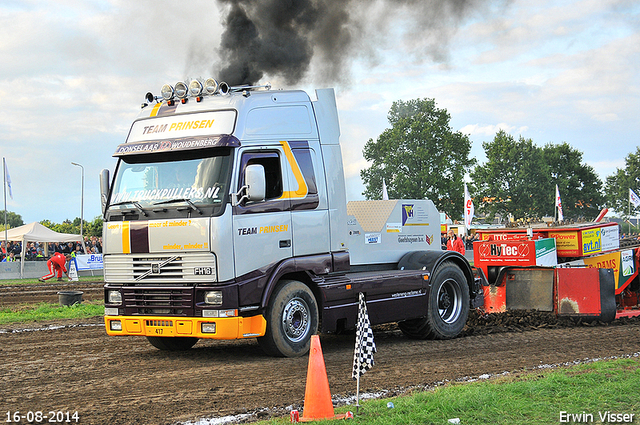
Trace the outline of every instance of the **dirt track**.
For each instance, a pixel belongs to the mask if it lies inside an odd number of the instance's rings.
[[[284,416],[286,406],[302,407],[308,358],[276,359],[263,356],[255,340],[237,341],[201,341],[187,353],[172,353],[157,351],[144,338],[106,337],[100,317],[83,321],[87,326],[75,326],[71,321],[56,323],[67,326],[58,329],[15,332],[16,329],[43,325],[0,326],[4,331],[0,336],[0,374],[3,378],[0,390],[0,412],[55,411],[78,411],[82,424],[167,424],[207,417],[249,412],[262,408],[280,408],[271,411]],[[630,354],[640,352],[640,319],[625,320],[612,325],[574,326],[561,322],[530,320],[526,317],[493,317],[488,320],[474,319],[462,338],[446,341],[414,341],[406,339],[394,325],[376,328],[375,335],[378,348],[375,367],[362,377],[362,392],[389,390],[391,395],[409,387],[428,385],[444,380],[527,369],[543,364],[552,364],[592,358]],[[350,377],[353,355],[354,335],[322,335],[321,340],[332,394],[345,396],[355,394],[355,383]]]
[[[68,282],[66,281],[58,282],[55,278],[43,283],[34,284],[6,285],[0,285],[0,308],[8,307],[13,305],[25,303],[38,303],[42,302],[53,303],[58,303],[57,291],[83,291],[83,300],[92,300],[103,299],[104,295],[103,286],[104,282]]]

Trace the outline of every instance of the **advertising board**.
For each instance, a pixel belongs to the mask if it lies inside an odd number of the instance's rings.
[[[536,265],[545,266],[555,266],[557,263],[557,254],[555,240],[550,238],[535,240],[522,240],[490,241],[474,242],[474,265],[485,269],[489,266],[532,266]]]
[[[579,232],[574,230],[569,230],[567,231],[550,231],[548,234],[549,238],[553,238],[556,240],[557,254],[560,257],[576,257],[581,255],[580,245]]]

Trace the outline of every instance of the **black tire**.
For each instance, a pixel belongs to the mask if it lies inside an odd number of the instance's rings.
[[[317,302],[313,293],[309,287],[300,282],[292,280],[282,280],[273,293],[265,315],[267,323],[265,336],[258,338],[258,342],[262,349],[269,355],[279,357],[300,357],[309,352],[311,336],[317,334],[319,318]]]
[[[193,337],[158,337],[146,336],[150,344],[159,349],[165,351],[184,351],[189,349],[194,346],[197,342],[199,338]]]
[[[433,277],[428,300],[428,308],[426,317],[398,322],[399,327],[406,336],[413,339],[449,339],[457,337],[466,324],[469,312],[470,299],[468,283],[462,270],[452,262],[447,261],[438,267]]]

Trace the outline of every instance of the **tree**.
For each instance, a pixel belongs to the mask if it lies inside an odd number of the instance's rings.
[[[384,177],[390,199],[431,199],[439,210],[447,213],[452,217],[461,217],[463,209],[463,176],[476,161],[469,158],[471,143],[468,137],[459,132],[454,132],[450,125],[450,116],[446,110],[437,108],[434,99],[415,99],[406,102],[402,101],[394,102],[388,114],[388,118],[391,128],[385,129],[375,142],[371,138],[366,144],[363,151],[364,158],[372,163],[370,167],[361,171],[361,177],[365,185],[364,195],[368,199],[381,199],[382,183]]]
[[[79,232],[79,226],[76,232],[76,228],[75,230],[72,220],[67,219],[61,223],[54,226],[53,230],[59,233],[78,234]]]
[[[39,223],[45,227],[49,228],[49,229],[53,230],[56,225],[56,224],[51,222],[50,220],[46,219],[39,222]]]
[[[618,168],[614,174],[606,178],[605,190],[606,196],[606,203],[609,208],[613,208],[619,213],[625,214],[629,212],[629,189],[633,189],[636,194],[640,195],[640,147],[636,147],[636,153],[629,153],[625,159],[625,166],[622,170]],[[640,211],[640,208],[635,208],[631,203],[631,213],[633,214]]]
[[[553,183],[557,183],[561,196],[564,219],[576,219],[582,217],[589,220],[595,218],[604,203],[604,197],[601,192],[603,184],[592,167],[582,162],[582,151],[572,148],[568,143],[564,142],[558,145],[550,143],[544,146],[543,151],[544,159],[550,169]],[[551,207],[556,204],[552,202]]]
[[[517,219],[539,218],[551,211],[554,204],[555,188],[551,181],[551,171],[545,160],[542,149],[534,145],[531,139],[524,139],[521,135],[518,141],[501,129],[495,136],[493,142],[482,142],[488,160],[485,164],[477,166],[471,174],[475,187],[475,198],[482,201],[475,203],[479,206],[478,210],[492,216],[499,214],[503,217],[511,214]]]
[[[61,233],[80,234],[80,225],[81,219],[77,217],[72,221],[68,219],[60,224],[54,223],[49,220],[42,220],[40,224],[54,231]],[[102,216],[96,216],[92,222],[83,221],[83,235],[89,237],[93,236],[102,237],[103,220]]]
[[[103,227],[103,216],[97,216],[89,223],[85,222],[84,227],[85,231],[85,235],[91,237],[91,236],[102,237]]]
[[[8,229],[18,227],[24,225],[23,218],[18,214],[7,210],[6,215],[6,223]],[[0,215],[0,225],[2,230],[4,230],[4,211]]]

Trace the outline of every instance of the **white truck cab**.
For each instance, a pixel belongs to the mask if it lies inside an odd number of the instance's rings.
[[[126,142],[118,146],[114,155],[118,160],[112,183],[106,169],[100,174],[104,219],[105,326],[109,335],[142,335],[158,348],[172,350],[189,348],[200,338],[231,339],[256,337],[268,354],[294,357],[308,352],[310,336],[320,330],[330,333],[355,326],[358,292],[366,293],[372,324],[399,321],[404,332],[414,337],[455,337],[463,327],[471,304],[481,292],[475,283],[468,262],[456,253],[440,251],[439,214],[429,200],[346,202],[337,110],[333,89],[317,90],[314,101],[304,91],[276,91],[243,87],[231,89],[210,79],[204,82],[181,83],[163,88],[163,99],[147,94],[148,102],[132,125]],[[442,280],[429,300],[435,276]]]

